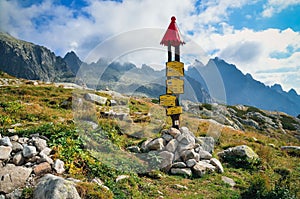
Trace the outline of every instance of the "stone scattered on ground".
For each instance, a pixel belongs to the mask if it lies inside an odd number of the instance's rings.
[[[222,176],[222,181],[227,184],[231,186],[232,187],[234,187],[236,184],[234,180],[228,177],[224,176]]]
[[[57,199],[59,198],[66,199],[70,198],[75,199],[80,199],[80,197],[75,187],[75,183],[71,181],[65,179],[51,174],[47,174],[41,178],[37,184],[33,194],[33,199]]]

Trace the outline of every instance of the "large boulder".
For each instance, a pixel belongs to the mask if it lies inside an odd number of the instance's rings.
[[[20,166],[16,166],[12,164],[7,164],[7,165],[0,169],[0,192],[9,193],[18,188],[24,186],[26,181],[30,175],[33,169]]]
[[[168,171],[169,171],[172,166],[173,158],[174,158],[174,154],[170,152],[166,151],[163,151],[159,153],[160,159],[161,157],[160,168],[163,170],[167,172]]]
[[[69,181],[57,176],[55,176],[51,174],[46,174],[45,176],[40,179],[34,191],[33,195],[33,199],[59,199],[57,198],[66,199],[80,199],[80,197],[75,187],[75,186],[74,182]]]

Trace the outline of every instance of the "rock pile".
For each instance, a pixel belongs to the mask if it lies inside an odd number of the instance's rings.
[[[215,140],[211,137],[196,137],[187,127],[183,127],[179,130],[174,128],[170,128],[169,130],[163,130],[161,138],[149,139],[144,142],[140,148],[134,147],[128,148],[136,152],[140,151],[146,153],[155,153],[159,158],[159,165],[160,169],[168,173],[175,174],[200,177],[207,173],[216,172],[223,173],[223,168],[221,162],[215,158],[212,158],[212,153],[214,148]]]
[[[61,175],[64,171],[64,164],[61,160],[57,159],[54,162],[51,156],[51,149],[47,145],[47,138],[37,134],[33,134],[28,138],[24,137],[20,137],[16,135],[9,137],[0,137],[0,193],[4,193],[7,194],[11,192],[20,187],[23,187],[31,184],[35,177],[41,176],[47,173],[55,172]]]

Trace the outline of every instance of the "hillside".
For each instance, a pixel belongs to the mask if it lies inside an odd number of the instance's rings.
[[[198,138],[212,136],[215,141],[212,156],[221,160],[217,153],[235,146],[245,145],[251,147],[258,156],[257,161],[243,164],[237,160],[227,162],[222,160],[224,173],[208,172],[201,177],[174,175],[157,170],[138,170],[140,153],[129,152],[130,147],[142,148],[142,143],[150,137],[155,138],[162,136],[164,131],[170,127],[170,120],[165,117],[164,109],[157,104],[157,99],[124,95],[113,91],[95,91],[84,89],[74,89],[75,85],[69,84],[47,84],[40,81],[30,81],[22,79],[16,79],[1,72],[0,119],[0,138],[16,135],[30,138],[34,134],[38,134],[48,141],[48,145],[52,149],[51,158],[60,159],[64,162],[65,172],[59,175],[65,178],[73,178],[78,192],[81,198],[274,198],[275,196],[285,198],[300,198],[300,180],[299,150],[286,150],[287,146],[299,146],[300,126],[299,119],[280,112],[270,112],[247,106],[227,106],[219,104],[206,104],[183,101],[184,113],[181,118],[181,126],[186,126]],[[22,198],[31,198],[34,191],[34,186],[44,174],[34,176],[30,186],[24,186],[21,190]],[[0,160],[3,170],[8,162]],[[223,180],[229,178],[234,181],[234,185]],[[149,155],[153,160],[158,156]],[[3,191],[0,195],[9,195]]]

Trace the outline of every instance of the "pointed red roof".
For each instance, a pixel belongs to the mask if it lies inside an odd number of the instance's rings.
[[[162,45],[168,46],[169,43],[169,41],[172,46],[179,46],[181,44],[185,44],[185,43],[181,37],[180,32],[176,24],[176,18],[173,16],[172,16],[170,25],[169,26],[163,38],[160,43]]]

